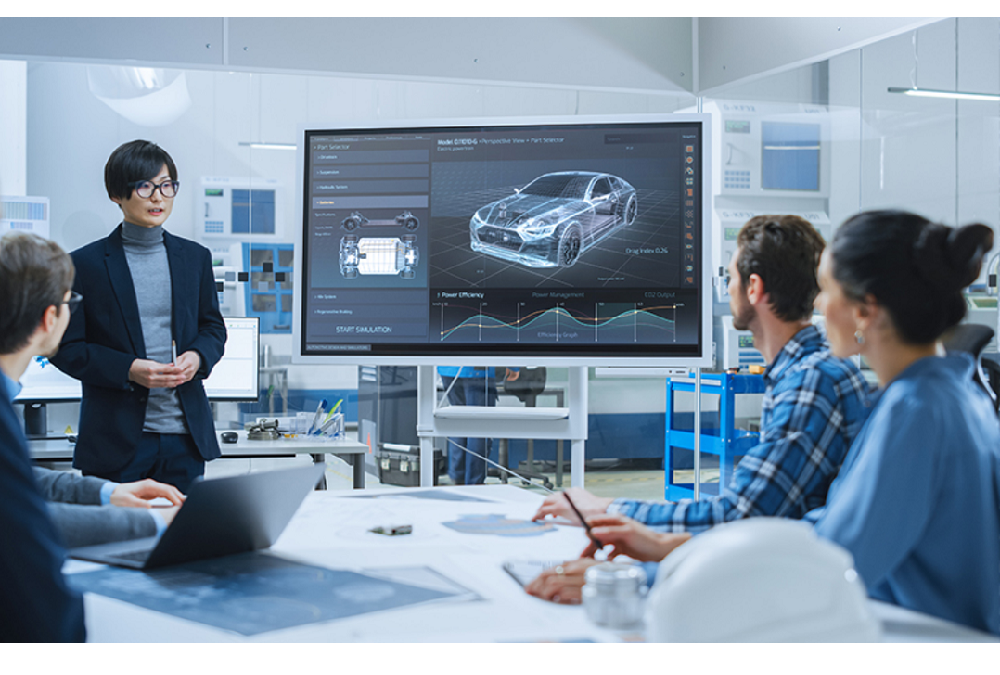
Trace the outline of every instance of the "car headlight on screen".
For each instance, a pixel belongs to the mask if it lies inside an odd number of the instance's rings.
[[[555,223],[550,223],[540,220],[531,220],[519,226],[517,230],[523,241],[531,241],[545,238],[550,236],[554,233],[557,226]]]

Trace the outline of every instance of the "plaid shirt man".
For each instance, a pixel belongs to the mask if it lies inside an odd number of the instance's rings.
[[[822,333],[810,324],[790,339],[764,373],[765,391],[762,407],[760,443],[741,459],[735,471],[735,487],[725,486],[720,496],[671,502],[616,499],[608,509],[644,523],[657,531],[697,533],[721,523],[754,516],[772,516],[799,519],[807,512],[825,504],[829,486],[837,475],[848,450],[867,417],[867,386],[860,372],[852,363],[832,356]]]

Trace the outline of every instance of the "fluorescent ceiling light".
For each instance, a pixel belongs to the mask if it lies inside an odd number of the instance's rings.
[[[162,69],[90,65],[87,69],[88,88],[95,97],[115,112],[136,125],[147,127],[167,126],[175,121],[190,108],[191,101],[186,85],[185,72]]]
[[[151,68],[146,68],[136,67],[134,70],[134,74],[138,81],[140,87],[151,90],[159,88],[159,78],[155,69]]]
[[[296,150],[297,148],[296,144],[284,143],[256,142],[239,142],[238,145],[255,149],[287,150]]]
[[[1000,95],[996,94],[991,94],[971,92],[949,91],[943,90],[900,87],[889,87],[887,92],[919,97],[968,100],[991,101],[1000,101]]]

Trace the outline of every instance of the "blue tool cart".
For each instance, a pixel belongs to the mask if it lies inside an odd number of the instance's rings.
[[[719,483],[701,483],[700,495],[719,495],[721,487],[731,482],[735,458],[741,456],[758,443],[759,433],[735,427],[736,396],[743,394],[762,394],[764,390],[763,376],[747,374],[701,374],[701,396],[719,396],[718,411],[702,412],[700,453],[717,457],[720,474]],[[668,379],[666,385],[665,446],[665,497],[668,501],[694,497],[694,483],[674,483],[674,469],[688,467],[680,464],[693,455],[694,443],[694,413],[674,413],[674,392],[695,393],[694,377],[685,379]]]

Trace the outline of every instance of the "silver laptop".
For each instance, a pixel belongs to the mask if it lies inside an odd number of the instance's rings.
[[[186,501],[162,536],[70,549],[70,557],[137,569],[149,569],[263,549],[271,546],[281,534],[305,497],[323,477],[325,464],[314,465],[287,470],[256,472],[228,477],[198,481],[190,487]]]

